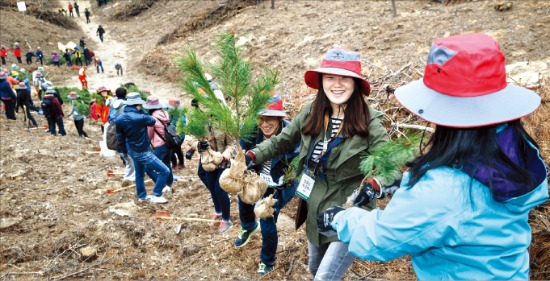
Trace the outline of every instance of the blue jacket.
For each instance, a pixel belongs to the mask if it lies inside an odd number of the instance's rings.
[[[0,81],[0,98],[3,100],[16,100],[16,96],[7,80],[3,79],[1,80]]]
[[[117,140],[119,148],[119,152],[127,153],[129,149],[134,152],[140,153],[145,152],[150,150],[150,142],[147,131],[147,126],[153,126],[155,123],[155,119],[143,111],[139,111],[135,106],[126,106],[124,109],[124,113],[118,116],[113,120],[116,125]]]
[[[440,167],[428,170],[414,187],[408,186],[409,174],[405,172],[401,187],[383,211],[378,209],[368,211],[358,208],[350,208],[337,214],[332,224],[342,242],[349,244],[349,251],[356,256],[364,259],[384,261],[411,254],[413,267],[419,280],[449,280],[454,279],[477,280],[513,280],[529,278],[529,257],[528,250],[531,240],[531,231],[528,219],[530,209],[546,201],[548,197],[547,170],[538,150],[532,145],[526,165],[536,186],[522,194],[500,201],[495,200],[495,194],[483,183],[463,170],[446,167]],[[492,189],[498,189],[499,185],[510,186],[510,182],[493,179],[495,185]]]

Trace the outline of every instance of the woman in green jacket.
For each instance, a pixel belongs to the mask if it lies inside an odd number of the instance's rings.
[[[280,134],[264,141],[246,153],[247,160],[260,164],[276,156],[289,151],[298,143],[302,146],[299,156],[301,169],[300,182],[297,193],[301,200],[297,215],[296,228],[306,220],[309,255],[309,269],[315,280],[340,280],[355,258],[348,251],[347,245],[339,241],[336,236],[328,237],[318,233],[317,214],[329,207],[343,204],[353,191],[363,184],[379,192],[379,185],[375,179],[369,179],[364,182],[359,168],[360,160],[389,139],[381,119],[383,115],[366,104],[366,98],[370,92],[370,84],[361,77],[361,65],[359,53],[341,49],[330,49],[321,63],[321,68],[307,71],[304,77],[306,85],[318,90],[316,98],[312,102],[305,105],[290,125],[284,128]],[[376,206],[376,201],[365,202],[362,207],[370,210]]]

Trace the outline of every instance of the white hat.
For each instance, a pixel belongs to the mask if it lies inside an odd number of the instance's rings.
[[[145,102],[141,97],[139,93],[137,92],[132,92],[127,95],[126,101],[124,101],[124,104],[129,105],[133,105],[144,104]]]
[[[417,80],[395,90],[395,96],[402,106],[424,120],[443,126],[459,128],[471,128],[492,125],[516,120],[532,113],[539,107],[541,100],[539,95],[525,88],[506,84],[505,59],[496,40],[485,34],[479,32],[460,35],[437,39],[431,47],[423,79]]]

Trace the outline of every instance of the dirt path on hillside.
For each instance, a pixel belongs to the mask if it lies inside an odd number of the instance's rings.
[[[98,72],[96,68],[92,63],[89,67],[87,72],[88,84],[90,90],[97,90],[101,85],[113,90],[122,85],[129,82],[135,83],[140,89],[149,89],[153,95],[159,96],[162,101],[166,101],[170,97],[180,97],[184,93],[172,83],[167,83],[160,81],[155,81],[142,75],[136,70],[128,68],[130,58],[128,57],[129,49],[124,41],[120,41],[116,38],[121,38],[118,34],[113,33],[109,23],[98,22],[99,17],[94,15],[97,13],[97,6],[92,6],[92,1],[78,1],[81,17],[73,18],[83,31],[83,35],[86,42],[94,42],[97,48],[93,50],[96,56],[100,58],[104,69],[104,73]],[[76,75],[71,75],[64,84],[69,87],[75,87],[80,88],[81,84]],[[104,35],[104,42],[101,42],[96,32],[99,25],[102,25],[106,32]],[[123,66],[124,76],[118,76],[114,67],[118,61]],[[90,23],[86,23],[86,19],[83,12],[86,7],[91,12]],[[67,7],[69,2],[74,3],[74,1],[58,0],[62,7]],[[104,10],[112,8],[121,3],[114,3],[103,7]]]

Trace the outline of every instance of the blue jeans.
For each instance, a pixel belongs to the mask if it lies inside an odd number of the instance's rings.
[[[308,241],[309,268],[314,280],[341,280],[344,274],[354,261],[355,257],[348,250],[348,245],[336,240],[335,242],[323,244],[318,247],[309,242]]]
[[[173,183],[173,173],[171,167],[171,155],[172,153],[170,149],[168,149],[166,145],[163,145],[159,147],[153,149],[153,154],[165,164],[169,170],[169,175],[166,181],[166,185],[171,187]],[[156,183],[158,177],[157,175],[151,168],[147,167],[146,170],[146,174]]]
[[[147,193],[144,182],[145,172],[146,169],[149,168],[157,174],[157,179],[153,191],[154,196],[162,196],[162,189],[166,186],[166,182],[169,175],[170,171],[151,151],[141,152],[134,152],[129,149],[128,152],[134,163],[135,172],[136,190],[138,198],[145,199],[147,195]]]
[[[210,192],[214,204],[215,212],[222,214],[222,220],[226,221],[230,221],[230,202],[228,193],[221,188],[219,182],[219,178],[224,169],[222,168],[217,168],[213,172],[208,172],[204,170],[201,163],[199,161],[198,175],[201,180]]]
[[[267,266],[273,267],[276,260],[276,251],[278,243],[278,237],[276,225],[278,216],[281,210],[293,197],[297,188],[296,183],[294,186],[283,190],[277,190],[277,191],[273,198],[278,200],[274,206],[275,211],[272,217],[264,219],[260,219],[260,223],[262,238],[262,244],[260,256],[260,260]],[[239,216],[241,221],[241,227],[249,231],[253,230],[257,225],[254,209],[254,205],[251,205],[244,202],[238,197]],[[274,193],[275,189],[269,187],[263,196],[263,199]]]

